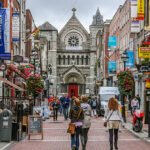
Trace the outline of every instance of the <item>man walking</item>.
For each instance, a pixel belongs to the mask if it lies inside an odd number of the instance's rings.
[[[68,118],[68,110],[69,112],[68,108],[69,110],[69,105],[70,101],[67,94],[64,94],[60,99],[61,104],[62,106],[64,118],[64,120],[67,120]]]

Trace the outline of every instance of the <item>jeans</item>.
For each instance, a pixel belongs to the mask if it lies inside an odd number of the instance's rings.
[[[88,134],[89,128],[82,128],[81,137],[82,148],[85,149],[86,147],[86,146],[88,139]]]
[[[74,148],[75,146],[75,150],[79,150],[80,141],[79,140],[79,135],[81,135],[82,129],[82,127],[76,127],[75,132],[75,134],[71,135],[71,148]]]
[[[63,113],[65,121],[66,120],[68,119],[68,108],[63,108]]]
[[[114,139],[114,143],[115,147],[117,147],[118,137],[118,129],[109,129],[109,138],[110,146],[113,150],[113,139]],[[115,138],[113,138],[113,137],[114,137]]]
[[[54,113],[53,118],[55,120],[57,120],[58,113],[58,109],[54,109],[53,112]]]

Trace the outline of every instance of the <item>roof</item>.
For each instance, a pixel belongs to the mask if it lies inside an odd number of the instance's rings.
[[[40,26],[39,27],[40,30],[51,31],[57,31],[57,29],[51,24],[47,21],[48,22],[46,22]]]

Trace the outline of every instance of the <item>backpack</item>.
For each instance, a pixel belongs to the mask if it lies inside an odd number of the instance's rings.
[[[94,99],[92,102],[92,107],[96,107],[96,101]]]

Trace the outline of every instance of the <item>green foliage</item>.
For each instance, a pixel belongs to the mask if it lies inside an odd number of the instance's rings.
[[[130,95],[133,93],[134,87],[134,78],[132,72],[129,70],[125,70],[127,71],[121,71],[121,72],[117,74],[118,82],[118,86],[121,94]]]
[[[36,96],[43,91],[44,86],[42,80],[42,78],[40,77],[35,76],[37,75],[33,75],[31,76],[26,80],[27,86],[29,93],[35,96]]]

